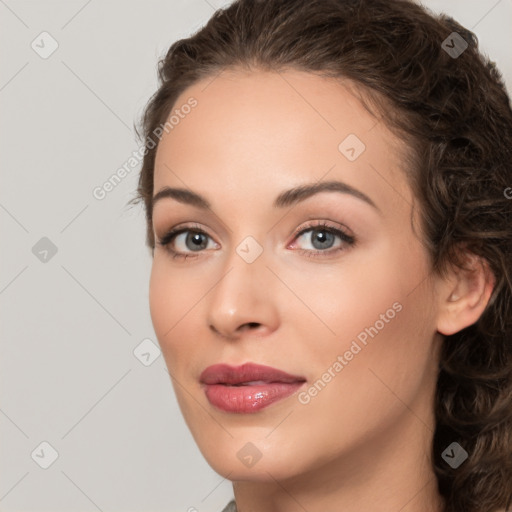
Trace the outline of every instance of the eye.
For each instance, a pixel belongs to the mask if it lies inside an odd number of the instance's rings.
[[[158,242],[158,244],[166,249],[173,257],[173,259],[185,259],[196,256],[193,254],[187,253],[187,251],[196,252],[200,252],[204,249],[208,249],[208,241],[209,235],[196,225],[192,227],[188,226],[180,228],[175,228],[166,233]]]
[[[310,244],[314,248],[296,249],[301,253],[309,257],[331,255],[347,249],[349,247],[355,245],[356,241],[355,237],[340,229],[323,222],[317,222],[299,231],[295,234],[294,241],[290,247],[295,248],[296,241],[301,239],[306,242],[306,245]],[[182,259],[193,258],[197,256],[195,253],[200,253],[205,249],[212,248],[207,241],[212,238],[203,230],[197,225],[175,228],[166,233],[157,243],[164,248],[172,255],[173,259]],[[337,247],[333,247],[336,239],[341,240]],[[213,248],[218,248],[218,244],[213,242]]]
[[[305,245],[309,245],[312,249],[308,248],[304,249],[297,249],[302,253],[311,256],[319,255],[321,257],[325,255],[331,255],[347,249],[347,247],[355,245],[356,240],[354,236],[349,235],[343,230],[330,225],[324,222],[318,222],[313,225],[311,225],[297,233],[294,240],[301,240],[306,241]],[[336,239],[341,240],[337,247],[334,246]],[[297,243],[294,241],[293,246]]]

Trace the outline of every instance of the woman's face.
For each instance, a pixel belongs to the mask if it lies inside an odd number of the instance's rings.
[[[219,473],[233,480],[265,480],[289,478],[343,459],[352,472],[359,460],[367,465],[392,437],[426,448],[433,429],[432,409],[440,335],[436,333],[436,281],[429,278],[429,259],[411,224],[413,197],[403,172],[404,146],[343,86],[327,79],[299,71],[276,72],[226,72],[193,85],[182,94],[173,108],[181,113],[159,143],[155,164],[154,195],[166,187],[201,195],[209,208],[169,192],[155,202],[153,216],[155,237],[159,241],[173,228],[190,230],[176,235],[166,247],[156,245],[150,284],[150,307],[153,324],[186,422],[206,460]],[[269,366],[300,378],[289,384],[272,375],[230,374],[234,379],[263,382],[239,387],[224,374],[211,377],[225,383],[207,385],[200,381],[205,368],[221,363],[236,367],[247,363]],[[333,181],[339,184],[315,194],[285,193],[298,187],[322,186]],[[181,108],[192,96],[197,102],[193,108]]]

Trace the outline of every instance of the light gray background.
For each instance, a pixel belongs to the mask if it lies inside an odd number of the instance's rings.
[[[100,1],[0,0],[0,52],[1,151],[0,222],[2,232],[0,280],[1,333],[1,398],[0,511],[186,511],[193,507],[201,512],[219,511],[232,496],[231,483],[218,476],[204,461],[182,419],[162,356],[146,367],[132,352],[145,338],[156,342],[148,310],[148,285],[151,259],[144,243],[144,220],[142,208],[125,208],[136,186],[138,166],[103,200],[94,199],[92,190],[106,181],[138,148],[132,127],[156,86],[156,62],[171,43],[202,26],[216,9],[229,1],[200,0]],[[478,35],[482,48],[497,62],[512,89],[512,0],[428,0],[424,5],[449,13]],[[42,237],[50,238],[58,252],[44,263],[31,250]],[[45,60],[30,47],[33,40],[47,51],[50,43],[37,36],[47,30],[60,46]],[[42,442],[47,441],[59,454],[48,469],[40,468],[52,455]]]

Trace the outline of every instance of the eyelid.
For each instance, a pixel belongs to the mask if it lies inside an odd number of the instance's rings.
[[[350,228],[343,224],[322,219],[311,219],[307,221],[305,227],[304,225],[296,229],[294,233],[293,232],[293,237],[296,237],[300,235],[304,232],[316,228],[321,228],[330,229],[342,232],[346,236],[351,238],[355,238],[355,236]]]

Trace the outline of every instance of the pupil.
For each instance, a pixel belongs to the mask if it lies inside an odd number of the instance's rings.
[[[205,248],[203,247],[204,245],[203,234],[199,233],[195,233],[191,238],[194,246],[192,249],[195,248]]]
[[[330,240],[335,236],[331,233],[324,231],[320,231],[320,230],[316,232],[315,242],[317,239],[320,243],[320,247],[316,248],[325,249],[325,245],[329,245],[325,243],[333,240]]]

